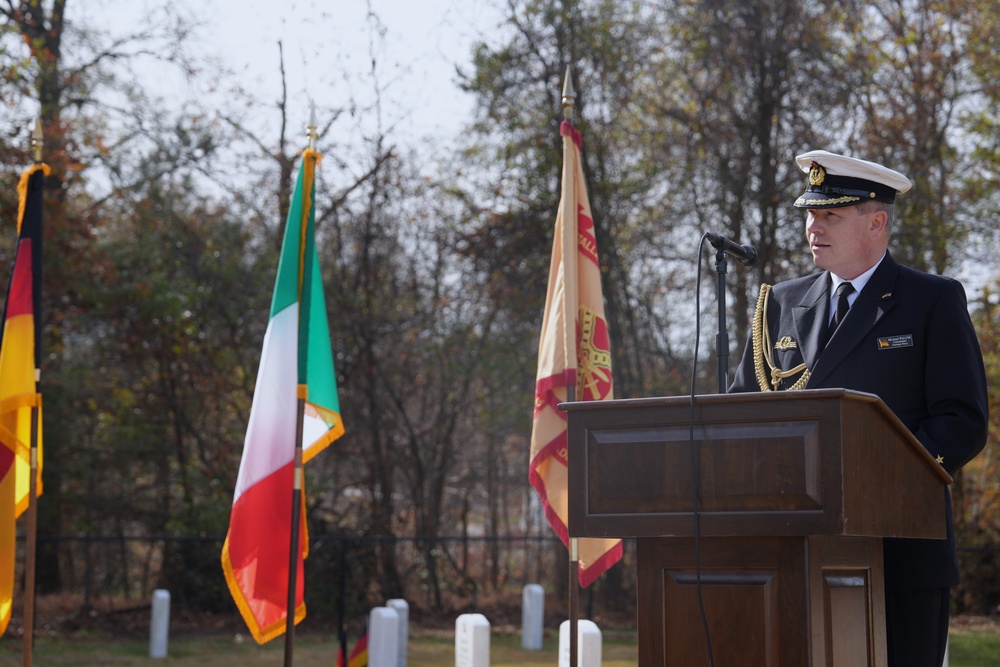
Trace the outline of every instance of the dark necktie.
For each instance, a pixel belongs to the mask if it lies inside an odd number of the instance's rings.
[[[846,315],[850,307],[848,300],[848,296],[855,291],[853,285],[849,282],[843,282],[837,288],[835,292],[836,300],[836,311],[830,327],[830,336],[835,331]]]

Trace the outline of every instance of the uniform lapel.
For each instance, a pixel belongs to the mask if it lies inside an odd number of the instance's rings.
[[[850,354],[865,338],[886,313],[894,307],[896,302],[893,292],[899,267],[897,263],[887,254],[885,259],[880,265],[859,295],[844,320],[827,343],[825,348],[812,366],[812,374],[808,386],[813,387],[820,386],[826,376]]]
[[[830,315],[829,296],[830,278],[828,272],[822,272],[806,292],[798,305],[793,308],[792,313],[800,350],[802,357],[808,368],[814,367],[822,347]]]

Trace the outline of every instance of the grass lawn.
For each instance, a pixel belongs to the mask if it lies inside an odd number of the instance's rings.
[[[949,667],[1000,667],[1000,630],[994,629],[968,629],[952,630],[949,637]]]
[[[159,660],[148,658],[148,643],[135,640],[104,640],[93,638],[43,639],[36,640],[32,663],[40,667],[78,667],[104,665],[120,667],[163,667],[195,665],[202,667],[244,667],[283,665],[284,640],[277,639],[262,647],[248,639],[238,642],[230,638],[175,639],[169,643],[169,659]],[[551,667],[557,664],[558,637],[554,634],[546,634],[543,651],[527,651],[520,648],[520,635],[491,635],[491,667]],[[408,667],[454,667],[454,638],[443,636],[411,636],[408,647]],[[306,636],[296,636],[293,661],[296,667],[335,667],[337,646],[335,640]],[[623,638],[614,633],[603,638],[603,667],[633,667],[638,663],[634,635]],[[0,667],[22,667],[21,640],[5,638],[0,643]]]
[[[139,640],[125,640],[94,636],[78,636],[65,639],[37,638],[32,662],[39,667],[89,667],[99,665],[141,667],[238,667],[277,666],[283,664],[284,641],[280,638],[261,648],[248,638],[238,641],[232,637],[175,638],[170,641],[168,659],[155,660],[148,657],[148,642]],[[1000,627],[994,625],[989,627],[961,627],[953,630],[950,641],[950,667],[1000,667]],[[491,667],[552,667],[557,665],[558,636],[554,633],[546,633],[543,651],[525,651],[520,648],[520,636],[493,634],[491,638]],[[454,640],[446,635],[416,635],[410,637],[407,667],[454,667]],[[328,637],[301,634],[296,637],[294,660],[295,667],[335,667],[337,643]],[[603,636],[603,667],[633,667],[638,663],[634,633],[610,631]],[[10,636],[0,639],[0,667],[22,667],[21,640]]]

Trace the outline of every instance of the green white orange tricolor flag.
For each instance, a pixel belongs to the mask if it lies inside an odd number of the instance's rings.
[[[42,216],[44,180],[50,170],[47,165],[37,164],[23,171],[18,187],[19,205],[17,224],[17,244],[3,309],[0,349],[0,636],[5,632],[11,617],[16,551],[16,520],[29,506],[31,459],[32,408],[37,408],[36,494],[41,494],[42,451],[41,416],[41,397],[37,390],[41,327],[36,320],[40,315],[42,255]]]
[[[567,399],[567,387],[576,386],[576,400],[604,400],[613,398],[613,383],[608,329],[604,309],[594,225],[586,189],[580,156],[581,136],[571,124],[564,121],[560,129],[563,141],[563,163],[561,199],[556,220],[545,309],[539,347],[530,460],[530,481],[539,494],[549,523],[568,548],[568,469],[566,416],[556,406]],[[583,538],[578,540],[579,584],[585,588],[622,557],[621,540]]]
[[[222,564],[231,594],[257,643],[264,643],[284,633],[287,620],[290,542],[296,441],[297,400],[300,395],[307,399],[303,427],[303,463],[307,461],[343,434],[321,275],[314,239],[314,174],[321,154],[306,148],[289,211],[254,395],[234,497],[229,528],[222,554]],[[308,551],[308,537],[302,512],[296,579],[295,624],[304,617],[302,562]]]

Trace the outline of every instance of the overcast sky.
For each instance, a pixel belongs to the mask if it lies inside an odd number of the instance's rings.
[[[277,43],[282,42],[290,108],[300,104],[306,116],[310,96],[322,107],[344,107],[351,98],[367,103],[373,99],[372,54],[376,56],[378,84],[385,91],[382,107],[389,124],[404,125],[416,137],[453,137],[471,120],[472,100],[456,88],[455,65],[468,69],[474,42],[497,36],[502,14],[496,0],[292,0],[284,3],[273,0],[172,0],[176,9],[202,22],[193,51],[206,57],[206,63],[219,63],[264,100],[277,100],[281,92]],[[107,27],[114,34],[128,34],[145,16],[164,4],[163,0],[70,0],[67,13],[70,19]],[[159,71],[148,82],[186,95],[183,82]]]

